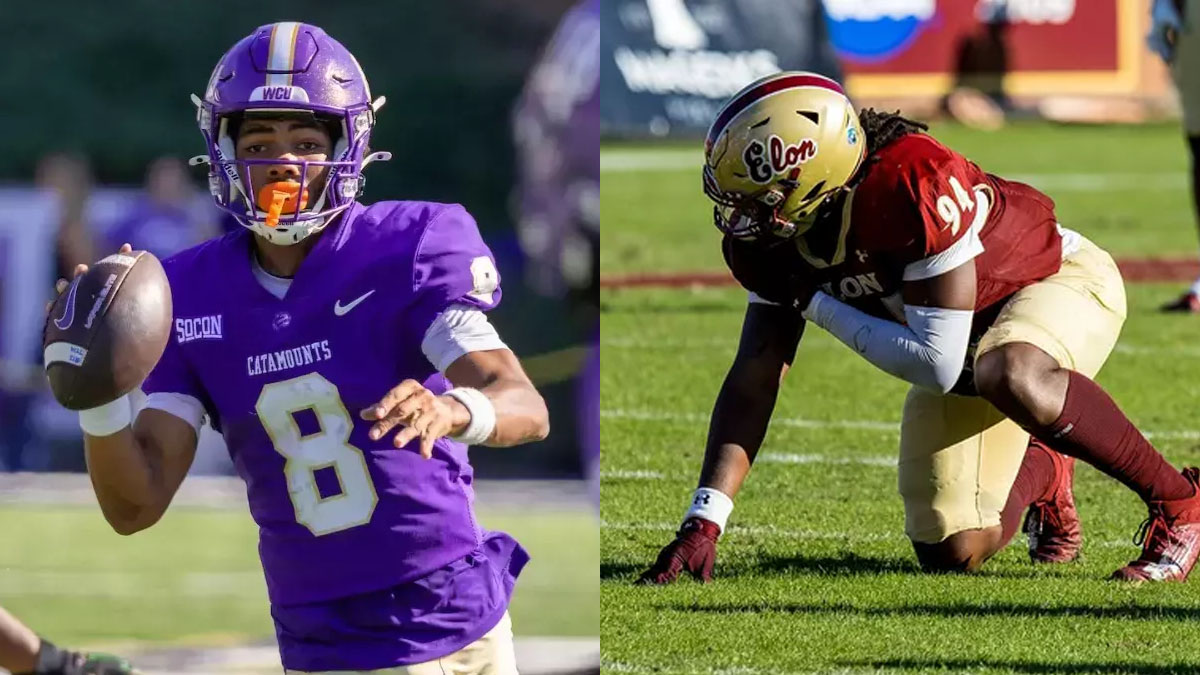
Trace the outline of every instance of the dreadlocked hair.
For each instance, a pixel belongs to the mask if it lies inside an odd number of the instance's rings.
[[[865,136],[865,158],[860,168],[840,190],[833,191],[818,208],[817,218],[840,218],[840,198],[866,176],[870,165],[876,161],[875,154],[881,149],[892,142],[906,135],[928,131],[928,125],[902,116],[899,110],[892,112],[879,112],[872,108],[865,108],[859,111],[859,122]]]
[[[869,157],[893,141],[908,134],[923,132],[928,130],[928,125],[901,116],[899,110],[890,113],[877,111],[872,108],[867,108],[860,111],[859,120],[866,138],[866,155]]]

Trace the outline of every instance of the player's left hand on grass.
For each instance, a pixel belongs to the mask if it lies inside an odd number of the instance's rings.
[[[451,397],[435,395],[416,380],[409,379],[402,382],[391,390],[377,403],[360,411],[361,418],[368,421],[377,420],[368,433],[372,441],[382,438],[398,425],[402,427],[393,440],[393,445],[399,449],[414,439],[420,438],[420,454],[427,459],[431,458],[434,443],[437,439],[462,430],[470,423],[470,414],[463,405]]]
[[[86,653],[62,649],[43,639],[37,658],[37,665],[32,675],[140,675],[138,671],[126,659],[106,653]]]
[[[703,518],[693,517],[686,521],[676,535],[676,539],[661,550],[654,564],[640,576],[637,583],[642,584],[670,584],[685,570],[702,583],[711,581],[716,558],[716,544],[721,530],[717,524]]]
[[[73,653],[74,661],[63,670],[64,675],[138,675],[138,671],[125,659],[110,654],[96,653],[83,654]]]

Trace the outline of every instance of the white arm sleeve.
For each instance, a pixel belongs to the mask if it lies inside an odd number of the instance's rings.
[[[482,311],[468,305],[456,304],[439,314],[427,330],[421,345],[422,351],[431,364],[443,373],[457,359],[469,352],[502,349],[508,348]]]
[[[877,367],[910,383],[947,394],[955,384],[962,371],[968,347],[974,311],[904,305],[907,325],[871,316],[818,291],[803,313],[804,317],[825,329]]]
[[[171,414],[190,424],[199,434],[205,415],[203,404],[196,398],[185,394],[166,392],[156,392],[148,395],[141,409],[154,408]]]

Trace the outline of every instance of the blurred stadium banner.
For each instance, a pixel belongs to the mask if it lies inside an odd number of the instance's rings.
[[[942,96],[961,83],[987,89],[990,77],[1003,77],[1004,91],[1010,95],[1129,94],[1137,91],[1143,48],[1145,4],[1136,0],[1004,0],[893,0],[889,1],[825,0],[831,38],[847,73],[847,84],[857,97]]]
[[[602,134],[613,136],[657,136],[702,134],[725,99],[755,78],[783,69],[812,70],[835,78],[840,75],[817,0],[721,0],[615,0],[601,4],[601,100]]]
[[[780,0],[615,0],[602,7],[602,123],[605,136],[697,136],[704,132],[722,101],[755,78],[782,69],[811,70],[843,80],[858,105],[903,107],[910,114],[927,115],[955,102],[947,97],[963,91],[978,92],[1010,111],[1020,109],[1060,120],[1135,121],[1175,109],[1166,68],[1144,47],[1149,21],[1148,3],[1137,0]]]

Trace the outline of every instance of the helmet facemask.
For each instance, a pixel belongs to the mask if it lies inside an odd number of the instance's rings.
[[[347,118],[362,119],[373,110],[355,115],[349,113],[343,117],[297,109],[250,109],[238,113],[220,116],[216,121],[214,139],[205,131],[210,149],[209,156],[194,157],[191,164],[210,164],[209,186],[219,209],[234,217],[239,223],[275,244],[282,245],[294,244],[323,229],[333,218],[351,205],[362,192],[364,181],[360,171],[372,161],[391,158],[389,153],[371,153],[357,163],[354,157],[363,155],[370,122],[358,123],[358,138],[348,134]],[[297,118],[314,121],[328,130],[333,147],[326,160],[284,160],[276,158],[237,159],[236,144],[239,128],[245,122],[256,118],[265,119]],[[291,198],[286,201],[287,206],[274,215],[260,197],[264,186],[253,181],[251,166],[297,166],[300,183],[298,194],[307,198]],[[323,174],[312,170],[319,167],[327,169]],[[333,196],[332,190],[338,190],[338,199]],[[319,182],[319,190],[312,189]]]
[[[819,206],[837,189],[820,191],[824,184],[819,184],[810,190],[810,195],[801,202],[799,206],[786,213],[782,210],[798,186],[794,181],[785,179],[752,195],[720,191],[711,168],[704,166],[704,192],[715,204],[713,211],[714,225],[725,234],[740,239],[756,239],[765,235],[785,239],[802,235],[814,224]]]

